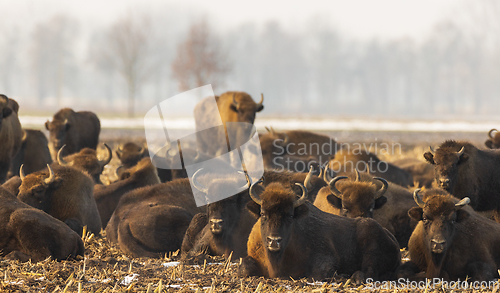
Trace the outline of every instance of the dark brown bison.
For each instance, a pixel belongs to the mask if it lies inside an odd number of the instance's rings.
[[[403,265],[398,270],[398,275],[402,277],[423,277],[415,274],[424,271],[427,278],[443,278],[447,280],[470,279],[474,281],[493,280],[499,277],[497,270],[500,266],[500,254],[498,248],[500,244],[500,224],[480,216],[467,205],[471,201],[467,197],[460,200],[453,197],[445,191],[440,189],[431,189],[426,191],[422,200],[418,189],[414,191],[415,202],[419,205],[409,210],[410,216],[419,222],[410,239],[408,246],[411,260]]]
[[[81,236],[83,227],[87,225],[88,231],[98,235],[101,229],[101,222],[95,201],[93,195],[93,188],[94,184],[90,176],[74,168],[56,165],[53,166],[47,165],[47,170],[38,171],[24,176],[22,165],[20,172],[22,183],[19,189],[18,198],[29,205],[39,209],[64,222]]]
[[[420,187],[431,188],[434,181],[434,170],[433,166],[424,161],[419,160],[414,158],[405,158],[390,162],[394,165],[411,174],[414,181],[414,185]]]
[[[258,275],[268,277],[297,278],[306,277],[321,280],[339,274],[353,275],[353,279],[357,281],[364,281],[366,277],[377,279],[387,277],[400,265],[400,252],[398,244],[392,235],[372,219],[364,218],[349,219],[323,212],[307,201],[307,189],[302,185],[302,194],[299,199],[292,190],[275,182],[268,185],[264,191],[254,184],[249,191],[253,201],[248,204],[248,208],[258,219],[252,230],[248,240],[248,256],[243,260],[238,273],[242,276]]]
[[[335,156],[329,163],[329,168],[336,173],[351,172],[357,169],[364,172],[368,171],[371,175],[383,178],[389,181],[404,187],[413,186],[413,179],[410,173],[401,169],[390,163],[380,160],[375,154],[360,150],[350,150],[345,148],[338,151]]]
[[[21,127],[18,117],[18,113],[19,107],[16,101],[8,98],[7,96],[0,94],[0,171],[0,183],[3,183],[6,179],[11,166],[11,161],[18,152],[21,146],[23,133]]]
[[[149,157],[148,149],[133,142],[128,142],[118,146],[118,148],[115,152],[116,156],[120,161],[122,166],[126,169],[130,168],[136,165],[141,159],[145,157]]]
[[[72,154],[80,151],[81,149],[86,148],[96,149],[98,143],[100,131],[100,122],[97,116],[93,112],[84,111],[76,112],[69,108],[64,108],[57,112],[53,117],[52,122],[46,121],[45,126],[50,133],[49,142],[50,140],[49,148],[53,157],[55,159],[59,150],[64,144],[66,146],[64,155]]]
[[[500,147],[500,132],[497,132],[499,131],[495,129],[491,129],[488,134],[489,138],[485,143],[486,147],[487,147],[490,149],[499,149]],[[493,137],[493,133],[495,132],[495,134]]]
[[[318,194],[313,204],[325,212],[352,218],[361,217],[373,218],[383,227],[390,231],[396,238],[401,248],[406,246],[413,230],[416,225],[416,221],[411,220],[408,214],[409,209],[416,206],[411,193],[406,189],[396,184],[389,183],[383,178],[374,178],[366,173],[361,173],[357,172],[346,173],[345,176],[338,176],[331,180],[328,187],[324,187]]]
[[[221,120],[224,127],[215,128],[204,131],[199,131],[196,133],[199,150],[211,156],[217,156],[227,152],[228,134],[234,146],[239,146],[248,140],[251,134],[251,128],[240,123],[239,127],[231,127],[227,122],[244,122],[253,125],[255,120],[256,113],[263,110],[263,94],[259,103],[255,103],[251,96],[244,92],[227,92],[215,97],[217,108],[212,107],[211,101],[211,97],[206,98],[196,105],[194,110],[194,114],[196,125],[196,129],[204,129],[208,125],[217,125]]]
[[[0,187],[0,228],[0,256],[10,259],[14,259],[22,261],[26,261],[30,260],[34,262],[43,260],[50,256],[54,259],[59,260],[63,260],[84,255],[84,246],[81,238],[65,224],[49,215],[24,203],[4,189]]]
[[[10,193],[16,196],[19,192],[19,188],[22,183],[22,181],[20,177],[18,176],[14,176],[2,184],[2,186],[1,187],[8,191]]]
[[[424,154],[425,159],[435,167],[435,178],[438,186],[458,198],[469,197],[471,201],[470,205],[477,211],[494,211],[496,221],[500,221],[500,179],[500,151],[494,150],[480,150],[468,142],[464,142],[449,140],[442,144],[435,152],[431,151]]]
[[[140,188],[132,191],[122,196],[106,227],[107,240],[118,245],[123,252],[134,257],[161,257],[166,253],[180,249],[184,235],[194,215],[205,210],[196,206],[189,179],[178,179],[173,181]]]
[[[94,196],[101,219],[102,227],[105,228],[121,197],[128,192],[141,187],[152,185],[161,183],[157,175],[157,170],[151,163],[149,157],[142,159],[134,166],[123,171],[121,176],[123,179],[106,186],[102,186],[98,189],[94,189]]]
[[[57,161],[59,165],[63,166],[72,167],[85,172],[91,176],[95,184],[102,184],[100,177],[103,171],[105,166],[111,161],[112,157],[112,152],[109,146],[104,143],[104,145],[107,151],[107,154],[105,158],[101,160],[97,157],[97,153],[95,149],[85,148],[81,149],[78,153],[75,153],[65,157],[61,156],[66,148],[64,144],[59,150],[57,156]]]
[[[296,130],[283,132],[275,132],[271,127],[267,133],[259,134],[260,141],[265,169],[288,169],[297,172],[307,172],[311,164],[323,165],[330,160],[334,156],[337,149],[337,142],[328,136],[317,134],[312,132]]]
[[[12,165],[10,170],[11,176],[18,175],[21,165],[24,165],[23,171],[28,174],[44,169],[46,165],[52,163],[51,155],[48,146],[48,141],[44,133],[38,130],[24,129],[23,134],[21,147],[16,155],[12,160]]]

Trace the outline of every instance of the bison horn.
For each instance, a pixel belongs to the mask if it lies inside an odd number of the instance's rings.
[[[431,147],[433,146],[429,146],[429,152],[430,150],[431,154],[435,154],[435,152],[433,148]]]
[[[465,149],[463,148],[465,148],[463,145],[459,152],[457,152],[457,156],[460,158],[463,154]]]
[[[422,190],[419,188],[415,190],[413,194],[414,200],[420,208],[424,208],[425,204],[424,202],[418,193]]]
[[[466,197],[464,198],[456,204],[455,205],[455,206],[457,209],[461,208],[466,205],[470,203],[470,198],[468,197]]]
[[[25,142],[27,138],[27,134],[28,135],[26,130],[22,130],[23,135],[21,141],[24,142]]]
[[[53,171],[49,164],[47,164],[47,167],[49,171],[49,177],[44,180],[44,182],[47,186],[48,185],[54,182],[55,178],[54,172]]]
[[[383,195],[385,194],[388,189],[388,183],[384,178],[376,177],[375,180],[379,180],[383,185],[380,190],[376,193],[374,198],[375,200],[379,198]]]
[[[332,194],[341,199],[342,199],[342,194],[335,186],[337,181],[345,179],[348,179],[348,177],[344,176],[338,176],[334,178],[328,183],[329,185],[329,187],[332,193]]]
[[[251,178],[248,174],[247,172],[242,171],[238,171],[238,173],[243,174],[245,175],[247,182],[244,186],[240,187],[243,188],[248,189],[251,185],[252,184],[251,179]]]
[[[284,134],[283,145],[287,145],[289,142],[289,136],[288,135],[284,133],[283,136]]]
[[[271,126],[270,128],[271,132],[270,132],[273,137],[274,135],[275,137],[276,133],[273,127]]]
[[[311,178],[313,170],[313,166],[311,165],[308,173],[304,181],[304,185],[308,190],[313,188],[313,187],[310,181],[311,181]]]
[[[323,178],[324,172],[323,174],[323,169],[324,167],[323,166],[319,166],[319,173],[318,177],[321,178]]]
[[[360,180],[360,174],[358,169],[356,167],[355,171],[356,175],[355,182],[359,182]]]
[[[264,97],[262,92],[261,94],[261,99],[259,103],[258,102],[258,106],[263,105]]]
[[[123,146],[121,143],[118,147],[118,151],[122,153],[123,151]]]
[[[269,127],[265,126],[265,130],[266,129],[268,133],[271,133],[271,129]]]
[[[494,131],[497,132],[499,131],[496,129],[491,129],[488,134],[489,137],[493,139],[494,138],[492,134]]]
[[[192,179],[192,183],[195,188],[201,192],[205,194],[209,193],[208,192],[208,188],[204,186],[200,183],[198,182],[197,177],[198,173],[202,170],[204,169],[202,168],[200,168],[193,174]]]
[[[302,190],[302,194],[300,198],[296,200],[293,204],[294,209],[295,208],[305,203],[306,199],[307,201],[308,192],[307,188],[303,185],[299,183],[295,183],[295,185],[298,185]]]
[[[115,171],[115,176],[118,178],[120,178],[122,173],[123,173],[125,169],[123,165],[122,165],[118,167],[117,167]]]
[[[237,110],[238,108],[238,103],[235,98],[235,94],[233,91],[233,98],[232,96],[233,102],[233,104]]]
[[[110,147],[105,143],[104,144],[104,145],[108,152],[108,154],[104,160],[99,160],[99,163],[101,167],[103,167],[109,163],[111,161],[112,157],[112,152]]]
[[[329,166],[328,161],[325,165],[323,173],[323,180],[327,183],[329,183],[332,179],[329,174],[328,169],[329,171]]]
[[[261,180],[258,181],[252,184],[249,190],[249,194],[254,202],[255,202],[260,205],[262,205],[262,199],[260,199],[260,196],[255,193],[253,189],[255,185],[259,184],[264,182]]]
[[[69,163],[65,161],[62,155],[63,151],[63,149],[64,149],[66,145],[63,145],[59,150],[57,154],[57,160],[59,164],[59,165],[64,166],[69,166]]]
[[[23,169],[24,164],[22,164],[20,168],[20,177],[22,181],[24,181],[25,175]]]
[[[138,152],[141,157],[145,154],[146,148],[145,147],[141,147],[141,148]]]

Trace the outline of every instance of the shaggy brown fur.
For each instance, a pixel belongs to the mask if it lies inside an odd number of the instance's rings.
[[[273,171],[265,171],[264,174],[265,181],[264,184],[267,185],[273,182],[278,182],[285,186],[293,189],[296,193],[300,193],[301,191],[300,187],[294,184],[297,183],[305,184],[305,180],[308,174],[309,173],[296,173],[288,171],[283,172]],[[310,178],[310,185],[305,187],[308,189],[308,200],[313,203],[318,193],[323,187],[327,185],[322,178],[312,175]]]
[[[259,218],[252,230],[248,240],[248,257],[244,258],[239,272],[241,276],[255,275],[268,277],[295,278],[307,277],[319,280],[331,277],[338,273],[352,275],[357,282],[369,277],[376,279],[387,277],[400,264],[400,253],[398,244],[392,235],[373,220],[364,218],[351,219],[337,216],[320,211],[308,201],[294,208],[294,203],[297,199],[297,195],[290,189],[284,187],[278,183],[270,183],[260,195],[262,206],[254,202],[249,202],[248,209]]]
[[[119,146],[115,153],[117,157],[120,161],[122,166],[127,169],[132,167],[136,165],[141,159],[145,157],[149,157],[148,149],[132,142],[128,142]]]
[[[95,149],[85,148],[82,149],[77,153],[64,157],[62,161],[58,156],[57,161],[59,165],[72,167],[85,172],[92,177],[95,184],[102,184],[100,177],[103,171],[105,166],[111,161],[112,157],[112,153],[110,148],[105,144],[104,145],[107,151],[107,154],[105,158],[101,159],[97,158],[97,153]],[[63,151],[64,153],[65,148],[64,146]]]
[[[423,198],[424,206],[412,208],[408,213],[419,222],[412,235],[408,244],[411,261],[403,265],[399,270],[399,277],[408,277],[415,278],[417,273],[424,271],[427,278],[443,278],[447,280],[464,280],[468,278],[472,281],[492,280],[499,277],[497,270],[500,266],[500,253],[498,249],[500,242],[500,224],[480,216],[470,206],[458,207],[454,206],[459,200],[442,189],[433,189],[425,191]]]
[[[99,235],[101,228],[101,222],[95,201],[93,195],[93,188],[94,184],[90,176],[74,168],[55,165],[52,166],[55,178],[52,183],[48,184],[44,181],[49,177],[49,170],[47,169],[29,174],[23,179],[19,191],[18,198],[22,201],[34,207],[42,210],[54,217],[64,222],[81,235],[83,226],[87,226],[89,232]]]
[[[10,99],[6,96],[0,94],[0,171],[0,183],[3,183],[6,179],[11,166],[11,160],[18,152],[21,146],[23,133],[21,127],[18,117],[19,106],[15,100]]]
[[[62,260],[73,257],[84,255],[84,246],[80,237],[66,225],[42,211],[35,209],[20,201],[13,195],[1,187],[0,190],[0,223],[0,255],[8,259],[16,259],[22,261],[26,261],[31,260],[35,262],[43,260],[50,256],[57,260]]]
[[[9,172],[11,176],[19,175],[19,170],[21,165],[25,165],[23,169],[26,175],[46,168],[46,165],[52,163],[51,155],[48,146],[48,141],[44,133],[38,130],[24,129],[25,134],[23,138],[21,147],[19,151],[13,159],[11,168]]]
[[[62,146],[65,145],[64,155],[69,155],[77,152],[84,148],[96,149],[98,143],[100,131],[100,122],[97,116],[93,112],[84,111],[76,112],[69,108],[64,108],[57,112],[53,117],[52,122],[47,121],[45,124],[46,129],[50,132],[49,142],[50,140],[49,148],[53,158],[57,158],[57,153]]]
[[[392,164],[411,174],[413,178],[415,186],[420,187],[431,188],[434,181],[434,170],[433,166],[423,161],[413,158],[406,158],[398,160],[392,162]]]

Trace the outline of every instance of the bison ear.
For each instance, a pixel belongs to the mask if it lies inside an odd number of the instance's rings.
[[[434,165],[435,163],[433,158],[433,154],[430,152],[426,152],[425,154],[424,152],[424,157],[429,163]]]
[[[3,118],[6,118],[12,114],[12,109],[8,107],[7,107],[3,109]]]
[[[120,152],[119,151],[115,151],[115,153],[119,160],[120,159],[121,160]]]
[[[48,131],[49,130],[49,126],[50,122],[47,120],[45,123],[45,127]]]
[[[237,107],[233,104],[231,104],[230,107],[231,110],[237,113],[238,112]]]
[[[467,211],[460,209],[456,211],[456,222],[460,222],[467,219],[467,217],[468,219],[470,215]]]
[[[374,209],[379,209],[384,205],[387,203],[387,198],[384,196],[383,196],[379,197],[379,198],[375,200],[375,204]]]
[[[458,163],[458,164],[465,163],[469,158],[468,154],[465,153],[461,155],[459,160]]]
[[[408,215],[415,220],[418,221],[422,220],[423,212],[422,208],[418,207],[413,207],[408,211]]]
[[[300,205],[294,209],[294,216],[295,218],[299,218],[304,216],[308,213],[309,209],[306,204],[301,204],[303,205]]]
[[[259,112],[263,110],[264,108],[263,104],[262,106],[261,104],[258,108],[257,106],[256,112]]]
[[[246,207],[249,211],[254,217],[259,218],[260,216],[261,209],[260,205],[259,205],[252,200],[251,200],[247,202]]]
[[[67,132],[70,128],[70,125],[71,124],[67,123],[65,125],[65,129]]]
[[[492,149],[493,149],[493,142],[491,140],[487,140],[486,142],[485,140],[485,144],[487,148]]]
[[[327,197],[327,201],[333,206],[336,208],[341,209],[342,209],[342,200],[334,195],[330,193]]]

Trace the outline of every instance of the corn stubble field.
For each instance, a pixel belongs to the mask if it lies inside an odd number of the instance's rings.
[[[336,276],[328,280],[288,279],[267,279],[255,277],[243,278],[238,277],[239,260],[229,261],[223,257],[210,257],[200,256],[195,259],[181,260],[177,253],[171,253],[160,258],[130,258],[121,252],[115,245],[107,242],[104,230],[100,236],[89,234],[85,235],[84,240],[86,251],[83,259],[56,262],[50,258],[38,263],[12,261],[0,258],[0,292],[162,292],[342,292],[372,292],[366,284],[353,284],[348,276]],[[407,157],[423,159],[422,155],[428,148],[429,143],[437,144],[449,138],[465,139],[468,135],[432,134],[431,139],[425,134],[389,133],[365,134],[355,133],[351,135],[344,133],[337,133],[337,140],[343,142],[347,140],[370,143],[374,137],[378,137],[378,142],[401,142],[401,152],[389,155],[379,155],[381,159],[389,161]],[[132,141],[142,142],[140,138],[125,132],[127,136],[119,135],[116,131],[104,131],[101,141],[106,141],[114,150],[128,136]],[[114,173],[120,161],[114,157],[101,176],[110,181],[117,180]],[[481,145],[484,135],[472,134],[468,137],[474,144]],[[402,289],[387,290],[381,289],[377,292],[411,292],[416,290]],[[449,289],[441,289],[434,292],[454,292]],[[403,262],[407,257],[406,251],[402,250]],[[469,289],[464,292],[479,292]],[[417,290],[423,292],[429,292],[433,290]]]

